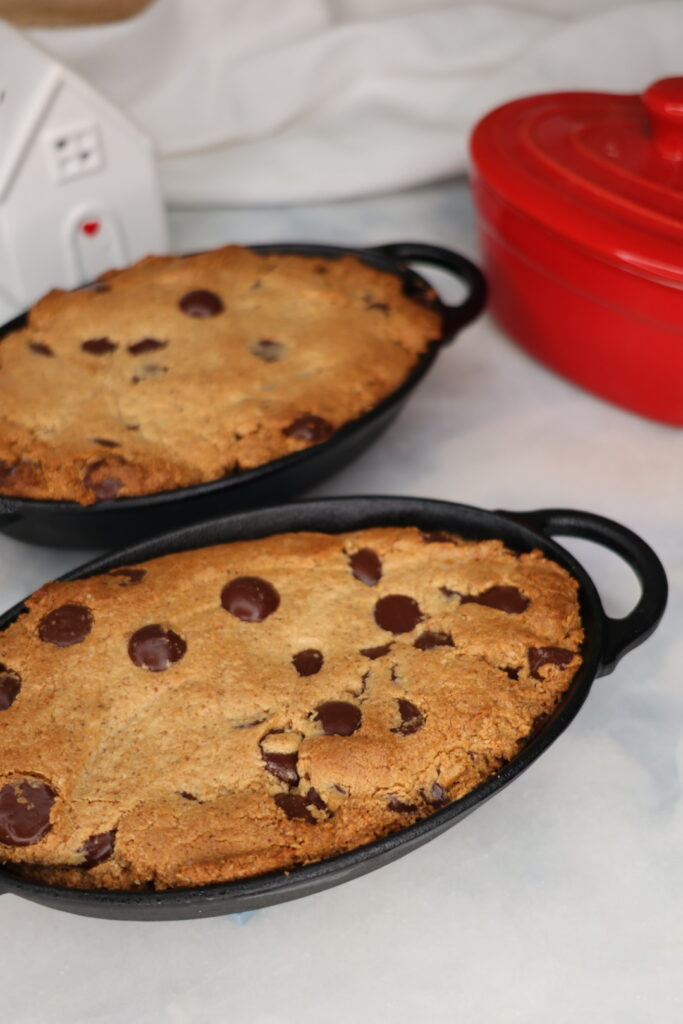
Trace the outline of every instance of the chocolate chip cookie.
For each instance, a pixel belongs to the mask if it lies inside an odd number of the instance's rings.
[[[171,490],[226,477],[322,442],[398,388],[441,331],[440,315],[432,308],[434,294],[405,295],[400,277],[371,268],[352,255],[333,260],[295,255],[265,255],[234,246],[187,257],[150,257],[127,269],[108,273],[94,285],[76,292],[53,291],[29,311],[27,326],[0,341],[0,493],[30,498],[72,500],[85,505],[104,500]]]
[[[582,633],[575,580],[538,551],[519,555],[495,540],[467,541],[448,533],[380,527],[345,534],[293,533],[173,554],[88,579],[48,584],[30,598],[27,611],[0,636],[0,861],[31,878],[85,888],[177,887],[239,878],[327,858],[399,829],[464,795],[510,760],[553,708],[580,666]]]

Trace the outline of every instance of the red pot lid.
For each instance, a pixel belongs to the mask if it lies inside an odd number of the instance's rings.
[[[472,154],[477,174],[504,199],[543,224],[602,257],[642,275],[683,285],[683,77],[666,79],[651,85],[642,96],[584,93],[562,93],[538,95],[512,102],[494,110],[477,125],[472,136]]]

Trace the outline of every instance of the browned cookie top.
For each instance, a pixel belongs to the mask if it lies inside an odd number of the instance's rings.
[[[175,886],[242,877],[334,855],[406,825],[469,791],[514,755],[539,720],[550,712],[580,665],[581,629],[575,580],[537,551],[517,556],[497,541],[471,542],[409,528],[377,528],[343,535],[289,534],[176,554],[81,581],[49,584],[29,599],[29,611],[0,636],[0,858],[41,879],[86,887]]]
[[[35,498],[70,499],[82,503],[167,490],[218,479],[328,439],[340,427],[372,408],[404,381],[420,356],[440,333],[440,318],[427,302],[404,296],[400,277],[370,268],[351,255],[337,260],[298,256],[264,255],[235,246],[188,257],[150,257],[125,270],[110,272],[92,287],[75,292],[53,291],[30,310],[27,327],[6,336],[0,343],[0,492]]]

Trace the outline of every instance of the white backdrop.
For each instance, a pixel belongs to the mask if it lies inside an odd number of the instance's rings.
[[[518,95],[560,88],[637,92],[657,78],[683,72],[683,1],[674,0],[622,3],[612,0],[500,0],[496,3],[434,0],[158,0],[139,17],[130,21],[89,28],[34,31],[31,35],[107,94],[144,127],[158,144],[166,199],[175,204],[203,205],[295,202],[346,197],[387,190],[450,176],[466,168],[468,130],[490,108]]]

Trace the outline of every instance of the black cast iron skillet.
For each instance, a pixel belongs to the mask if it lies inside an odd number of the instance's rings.
[[[401,277],[405,294],[427,303],[441,315],[441,330],[401,386],[369,411],[343,427],[327,441],[226,478],[194,486],[136,497],[124,497],[83,507],[76,502],[26,499],[0,495],[0,530],[18,539],[44,545],[83,548],[111,548],[229,511],[287,500],[343,467],[376,440],[398,414],[409,395],[430,368],[441,346],[480,314],[486,302],[486,284],[479,270],[466,258],[447,249],[419,243],[397,243],[367,250],[304,244],[263,245],[251,247],[259,253],[297,254],[334,260],[351,253],[370,266]],[[428,264],[447,270],[466,285],[467,295],[459,305],[447,306],[440,299],[426,300],[429,284],[405,264],[411,261]],[[6,325],[0,332],[1,337],[27,324],[25,315]]]
[[[77,890],[28,882],[0,869],[0,888],[50,907],[85,915],[115,919],[150,920],[183,919],[246,911],[309,895],[371,871],[407,853],[443,832],[515,779],[566,729],[585,699],[595,678],[611,672],[621,657],[652,634],[664,612],[667,595],[667,580],[661,563],[649,546],[626,527],[591,513],[554,509],[523,513],[491,512],[457,504],[412,498],[354,497],[307,501],[223,517],[182,529],[96,559],[64,576],[64,580],[77,579],[172,552],[229,541],[257,538],[280,532],[308,530],[338,532],[382,525],[413,525],[428,530],[448,530],[473,539],[499,538],[519,553],[537,548],[566,568],[580,584],[579,594],[585,635],[582,666],[553,713],[514,758],[476,789],[425,819],[352,851],[311,865],[222,884],[163,891],[119,892]],[[586,538],[613,550],[625,560],[640,580],[642,593],[633,611],[621,620],[606,616],[591,578],[573,556],[551,538],[556,534]],[[0,618],[0,631],[17,618],[24,605],[17,605]]]

